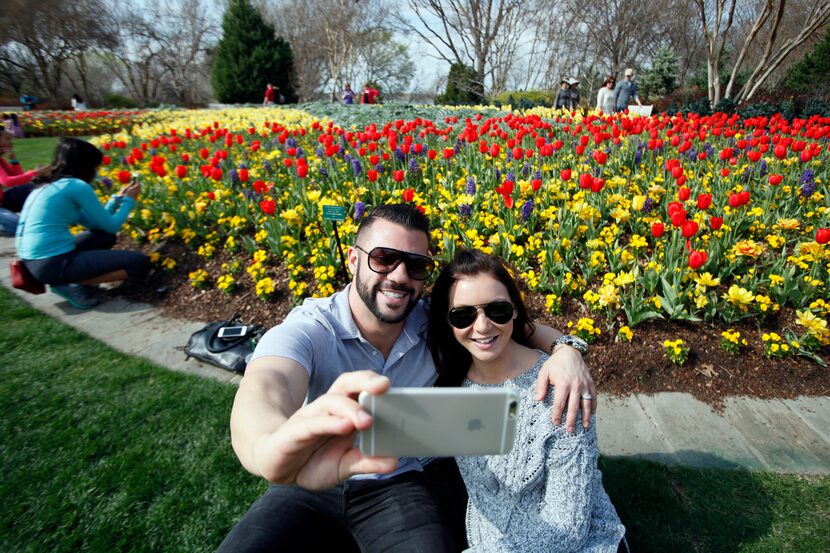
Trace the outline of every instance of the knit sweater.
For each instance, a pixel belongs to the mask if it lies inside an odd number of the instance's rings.
[[[543,353],[536,365],[522,375],[498,385],[516,390],[521,399],[514,447],[507,455],[457,457],[458,465],[468,491],[467,530],[470,551],[479,552],[616,552],[625,530],[602,484],[602,476],[597,467],[598,450],[594,416],[588,431],[578,425],[575,434],[568,433],[563,424],[553,426],[550,415],[554,392],[552,387],[543,402],[534,402],[534,383],[541,367],[548,356]],[[493,387],[465,380],[463,386],[475,388]]]

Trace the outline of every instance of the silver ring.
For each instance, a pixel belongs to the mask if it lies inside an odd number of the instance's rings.
[[[586,393],[581,395],[582,400],[590,401],[594,398],[593,397],[590,393]]]

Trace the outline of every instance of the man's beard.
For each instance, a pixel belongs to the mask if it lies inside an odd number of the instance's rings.
[[[385,315],[381,312],[377,297],[380,293],[381,287],[379,283],[370,290],[360,277],[360,267],[358,266],[356,273],[356,288],[359,296],[369,310],[379,321],[392,324],[401,322],[410,314],[417,304],[419,296],[416,297],[413,289],[391,283],[387,283],[384,289],[408,294],[408,301],[403,313],[397,316],[390,317]]]

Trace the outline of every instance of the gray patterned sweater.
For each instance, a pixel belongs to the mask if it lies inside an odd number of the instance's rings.
[[[579,423],[575,434],[568,434],[563,425],[553,426],[550,415],[553,398],[552,387],[543,402],[534,402],[534,384],[541,366],[548,356],[543,353],[538,363],[524,374],[499,385],[482,385],[466,380],[462,386],[477,388],[500,386],[516,389],[521,399],[515,445],[508,455],[458,457],[457,462],[469,495],[466,525],[471,552],[616,552],[625,530],[602,484],[602,476],[597,467],[598,451],[594,417],[587,432]]]

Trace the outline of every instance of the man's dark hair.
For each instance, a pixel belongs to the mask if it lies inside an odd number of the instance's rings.
[[[375,222],[382,219],[402,226],[407,229],[425,232],[428,242],[430,237],[429,219],[414,205],[407,203],[399,203],[397,204],[382,204],[373,209],[368,216],[363,219],[360,224],[357,233],[355,241],[358,241],[361,234],[371,227]]]
[[[530,319],[520,291],[516,282],[499,258],[475,249],[459,251],[453,260],[439,274],[432,289],[427,341],[439,376],[436,386],[460,386],[464,379],[472,363],[472,354],[456,340],[447,318],[450,306],[449,301],[451,287],[463,276],[489,275],[504,285],[516,311],[511,338],[518,343],[527,346],[535,328]]]
[[[52,181],[67,177],[77,178],[90,184],[95,177],[97,169],[103,161],[103,154],[98,148],[86,141],[74,138],[63,138],[57,145],[53,162]]]

